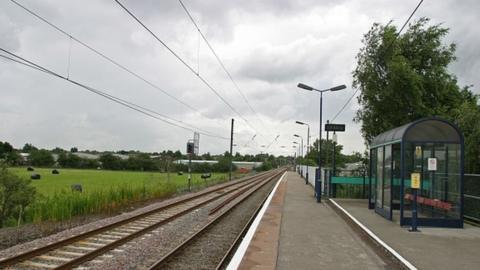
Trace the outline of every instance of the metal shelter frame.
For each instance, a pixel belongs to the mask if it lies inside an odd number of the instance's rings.
[[[421,119],[387,131],[375,137],[370,145],[370,163],[369,170],[368,207],[387,219],[393,220],[393,210],[400,210],[400,226],[411,225],[412,217],[408,216],[409,211],[406,207],[406,201],[410,207],[410,194],[405,191],[409,188],[410,180],[409,169],[423,173],[427,179],[422,184],[422,190],[426,193],[430,192],[430,196],[421,197],[422,207],[431,210],[425,211],[425,215],[419,217],[417,224],[421,226],[448,227],[463,228],[464,202],[464,138],[458,127],[449,121],[435,117]],[[426,170],[424,163],[427,159],[435,157],[435,146],[439,150],[436,155],[443,154],[443,163],[444,171],[441,178]],[[451,169],[452,173],[449,172],[449,164],[459,165]],[[457,200],[452,203],[446,201],[453,198]],[[449,160],[453,154],[456,158]],[[430,147],[428,151],[423,149]],[[453,191],[449,190],[453,186]],[[454,192],[457,187],[457,193]]]

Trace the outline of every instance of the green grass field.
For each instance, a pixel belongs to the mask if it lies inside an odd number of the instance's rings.
[[[179,175],[172,173],[140,172],[93,170],[59,169],[60,174],[56,175],[52,174],[50,169],[36,168],[34,172],[29,172],[25,167],[11,168],[9,170],[24,178],[30,178],[31,173],[37,173],[41,175],[41,180],[32,180],[32,185],[36,187],[37,191],[36,201],[21,212],[23,222],[59,221],[82,215],[104,213],[112,213],[125,206],[142,201],[170,196],[188,187],[188,181],[187,174]],[[201,174],[192,174],[192,188],[196,189],[205,186],[225,181],[227,177],[225,173],[215,173],[207,180],[200,179]],[[75,192],[71,190],[71,184],[81,184],[84,192]],[[12,227],[17,222],[13,219],[6,223]]]
[[[36,187],[38,192],[43,195],[52,195],[60,192],[71,191],[71,184],[81,184],[84,192],[104,190],[108,190],[112,188],[124,186],[139,187],[146,185],[148,186],[157,184],[161,185],[170,182],[179,188],[186,187],[188,182],[186,173],[179,175],[175,173],[170,173],[170,180],[167,173],[151,172],[117,171],[99,170],[65,169],[58,169],[61,174],[55,175],[51,173],[52,169],[36,168],[34,172],[27,171],[25,167],[16,167],[8,169],[16,174],[25,178],[30,178],[31,173],[37,173],[41,175],[41,180],[32,180],[32,184]],[[192,174],[192,183],[195,185],[203,185],[206,181],[200,178],[201,174]],[[217,181],[226,177],[226,173],[213,173],[211,178],[207,180],[208,182]]]

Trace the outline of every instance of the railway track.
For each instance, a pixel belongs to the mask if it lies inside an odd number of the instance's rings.
[[[209,212],[218,214],[201,228],[149,267],[148,270],[159,269],[181,269],[185,268],[190,269],[223,269],[228,260],[235,248],[241,240],[253,220],[267,198],[269,193],[275,182],[284,172],[284,169],[269,178],[257,183],[252,187],[244,190],[240,190],[227,199]],[[257,195],[249,206],[244,206],[244,202]],[[244,216],[245,222],[237,222],[242,218],[238,218],[239,214]],[[257,194],[260,189],[264,189],[264,194]],[[266,188],[265,187],[268,183],[272,184]],[[244,212],[249,212],[245,216]],[[205,256],[209,258],[201,259]]]
[[[119,247],[143,235],[201,207],[230,195],[227,199],[217,205],[212,211],[212,215],[219,211],[237,197],[244,195],[256,190],[258,186],[263,185],[279,174],[278,170],[256,175],[211,189],[171,203],[135,216],[92,230],[19,254],[13,257],[0,260],[0,269],[70,269],[74,268],[83,269],[82,264],[88,262],[101,262],[100,256],[113,256],[104,254],[110,251],[114,251]]]

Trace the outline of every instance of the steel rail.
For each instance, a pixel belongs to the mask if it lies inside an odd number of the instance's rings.
[[[79,257],[75,258],[70,261],[65,263],[54,269],[62,270],[66,269],[70,269],[81,264],[82,263],[93,259],[108,251],[120,246],[129,241],[156,228],[190,212],[198,208],[216,200],[222,197],[235,191],[236,190],[231,190],[223,193],[194,205],[171,216],[144,228],[119,239],[102,247],[87,253]],[[270,176],[270,174],[265,174],[267,175],[262,175],[258,178],[246,184],[247,186],[262,181]]]
[[[162,269],[159,267],[175,254],[185,247],[195,239],[204,233],[209,228],[213,225],[218,222],[228,213],[241,203],[248,198],[253,194],[259,189],[268,183],[272,180],[277,178],[282,175],[286,171],[282,169],[283,170],[277,170],[275,174],[266,178],[268,179],[261,183],[256,186],[248,193],[237,202],[229,207],[223,212],[217,216],[192,235],[187,239],[180,244],[165,255],[151,266],[147,269],[151,270],[156,269]]]
[[[211,194],[230,187],[237,185],[241,188],[252,183],[252,182],[259,181],[265,176],[272,174],[272,172],[267,172],[247,177],[244,179],[235,181],[235,183],[231,183],[209,190],[181,199],[160,207],[148,211],[101,227],[78,234],[44,246],[27,251],[18,255],[0,260],[0,268],[3,268],[14,265],[18,263],[38,256],[79,241],[80,240],[99,234],[132,222],[159,212],[194,200],[206,195]],[[235,191],[235,188],[233,190],[220,194],[210,199],[210,202]],[[119,241],[125,240],[123,243],[133,238],[134,237],[127,236],[118,240]],[[92,257],[91,252],[85,254],[90,258]],[[197,208],[205,204],[204,202],[202,205],[193,207]],[[59,268],[63,270],[67,268]],[[78,260],[77,263],[81,260]]]
[[[212,215],[219,211],[221,209],[226,205],[238,197],[242,194],[249,190],[249,189],[257,183],[253,182],[249,185],[247,185],[240,189],[229,197],[223,201],[215,207],[209,211],[209,215]]]
[[[235,249],[240,243],[244,236],[245,236],[251,225],[262,208],[268,198],[268,196],[266,196],[262,201],[262,202],[256,209],[245,225],[235,239],[233,243],[232,243],[227,251],[215,268],[215,270],[220,270],[225,264],[230,255],[232,254]]]

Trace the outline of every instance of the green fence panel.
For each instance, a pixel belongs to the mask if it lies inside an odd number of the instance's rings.
[[[350,184],[363,185],[364,183],[364,178],[362,177],[332,177],[332,183],[335,184]],[[365,179],[365,184],[368,184],[367,179]]]

